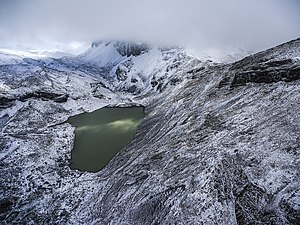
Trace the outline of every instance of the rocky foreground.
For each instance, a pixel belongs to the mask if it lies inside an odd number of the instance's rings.
[[[121,43],[94,43],[89,51],[75,58],[49,59],[27,59],[11,64],[0,65],[0,126],[1,130],[0,167],[0,221],[4,224],[195,224],[297,224],[300,220],[300,85],[300,38],[233,63],[216,63],[198,60],[187,55],[180,48],[154,49],[144,45],[125,45]],[[69,161],[74,140],[74,127],[65,122],[69,116],[97,109],[107,105],[131,105],[144,104],[146,116],[141,124],[133,141],[116,155],[104,169],[97,173],[80,172],[69,168]]]

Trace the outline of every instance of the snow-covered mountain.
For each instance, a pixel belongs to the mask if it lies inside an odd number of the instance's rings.
[[[1,49],[0,50],[0,65],[11,64],[17,63],[21,62],[24,57],[21,56],[17,54],[12,53],[12,52]]]
[[[169,86],[180,83],[185,75],[179,72],[189,68],[191,69],[196,66],[204,68],[210,65],[227,62],[240,58],[246,54],[246,51],[235,50],[230,53],[223,53],[210,52],[211,56],[205,53],[194,55],[190,52],[182,48],[176,47],[161,47],[129,42],[113,41],[92,42],[91,47],[81,54],[77,56],[65,56],[61,58],[45,58],[46,54],[41,53],[21,52],[0,53],[0,63],[3,67],[2,71],[11,72],[14,76],[19,75],[31,74],[45,70],[50,70],[63,71],[66,73],[82,73],[100,80],[107,86],[116,91],[137,94],[146,94],[154,91],[159,92]]]
[[[299,220],[300,190],[299,174],[300,128],[300,38],[284,44],[231,63],[235,54],[230,53],[230,60],[213,61],[214,56],[205,55],[194,57],[182,48],[174,47],[164,48],[137,43],[115,42],[96,42],[85,52],[77,56],[68,56],[60,58],[24,58],[15,60],[9,56],[4,56],[0,68],[0,180],[0,220],[5,224],[19,223],[32,224],[297,224]],[[144,105],[146,115],[133,141],[116,155],[104,169],[95,174],[76,171],[69,169],[69,161],[74,140],[74,127],[64,121],[72,115],[97,109],[109,105]]]
[[[111,91],[115,93],[121,93],[125,96],[129,95],[133,96],[144,95],[152,93],[158,93],[167,88],[175,85],[183,81],[185,76],[182,72],[200,65],[201,64],[203,68],[214,63],[208,61],[202,62],[187,55],[183,49],[179,48],[165,48],[151,47],[144,44],[140,44],[121,42],[100,42],[93,43],[87,51],[75,57],[64,57],[59,59],[49,58],[41,59],[23,58],[17,63],[9,63],[1,66],[0,76],[6,79],[6,83],[12,84],[11,94],[22,92],[30,92],[40,89],[47,89],[64,90],[72,98],[73,93],[80,93],[86,96],[99,93],[99,92],[110,95]],[[82,76],[86,77],[92,85],[79,85],[78,81],[72,81]],[[30,80],[34,77],[35,82],[25,82],[26,79]],[[102,96],[106,98],[111,98],[108,96]],[[103,90],[108,88],[108,92]],[[77,91],[82,88],[81,92]]]
[[[196,64],[200,63],[196,59],[188,56],[183,49],[174,47],[172,48],[161,48],[143,44],[120,42],[102,42],[98,43],[93,43],[90,49],[77,57],[76,59],[83,62],[92,64],[98,67],[104,68],[108,77],[117,91],[124,91],[134,93],[146,93],[153,90],[159,91],[163,88],[167,86],[171,79],[174,81],[179,78],[176,74],[183,68],[191,67]]]
[[[59,58],[67,56],[72,56],[72,54],[67,53],[59,51],[55,51],[37,50],[26,51],[16,50],[4,49],[0,49],[0,65],[4,65],[21,63],[24,59],[39,59],[51,57],[52,58]]]

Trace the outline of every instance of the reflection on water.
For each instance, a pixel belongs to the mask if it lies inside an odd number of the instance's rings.
[[[122,119],[124,120],[118,120],[107,124],[107,128],[108,127],[111,129],[117,129],[121,131],[128,132],[130,130],[135,130],[137,126],[140,122],[140,120],[126,119]]]
[[[82,132],[92,132],[90,133],[98,132],[102,129],[115,129],[116,132],[127,132],[131,130],[136,130],[137,126],[140,122],[141,120],[128,119],[124,119],[122,120],[117,120],[109,123],[103,124],[93,125],[81,126],[77,127],[76,131],[79,133]]]
[[[68,122],[75,126],[76,126],[74,147],[72,151],[71,159],[71,163],[70,165],[72,169],[78,169],[84,171],[96,172],[103,168],[118,151],[132,140],[138,125],[142,120],[144,116],[143,107],[132,107],[128,108],[104,108],[91,113],[85,113],[69,118]]]

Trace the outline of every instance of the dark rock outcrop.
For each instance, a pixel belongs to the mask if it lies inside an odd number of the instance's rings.
[[[118,42],[114,43],[114,45],[117,50],[122,56],[126,56],[128,57],[132,55],[133,56],[137,56],[146,52],[149,51],[149,48],[147,44],[132,43],[124,42]]]
[[[96,48],[100,46],[102,44],[108,45],[113,44],[113,45],[120,54],[120,55],[129,57],[130,56],[137,56],[144,53],[149,51],[149,47],[148,45],[144,43],[140,43],[130,42],[121,41],[109,42],[111,41],[105,42],[102,41],[98,42],[93,42],[91,45],[92,48]]]
[[[25,101],[32,98],[40,99],[44,101],[52,100],[55,102],[59,103],[66,102],[68,99],[68,94],[62,93],[49,92],[40,90],[37,90],[39,91],[25,93],[21,95],[17,96],[0,96],[0,107],[5,108],[11,105],[9,104],[17,100],[24,102]]]
[[[30,92],[32,93],[27,93],[23,95],[17,97],[16,99],[21,101],[25,101],[31,98],[38,98],[44,101],[51,100],[58,103],[66,102],[68,99],[68,94],[60,93],[49,92],[40,90],[41,91]]]
[[[289,82],[294,81],[300,79],[300,63],[296,61],[295,62],[291,59],[284,59],[280,61],[273,61],[261,62],[252,66],[238,70],[234,70],[235,75],[232,82],[232,86],[237,86],[244,85],[248,83],[272,83],[282,81]]]
[[[296,47],[300,44],[300,39],[295,40],[262,52],[248,57],[240,61],[233,64],[229,70],[234,77],[231,83],[231,86],[237,86],[244,85],[248,83],[272,83],[281,81],[288,82],[294,81],[300,79],[300,63],[298,58],[293,58],[293,56],[296,56],[299,51]],[[290,49],[294,49],[294,52],[290,51]]]

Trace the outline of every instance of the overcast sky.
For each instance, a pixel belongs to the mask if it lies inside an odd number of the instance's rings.
[[[73,51],[80,50],[96,40],[119,39],[175,44],[192,47],[199,49],[239,46],[256,50],[261,50],[295,38],[300,37],[300,0],[162,0],[0,0],[0,48],[6,48],[23,50],[28,49],[57,49],[65,51]]]

